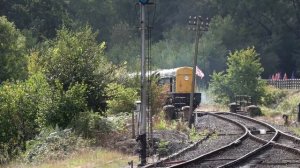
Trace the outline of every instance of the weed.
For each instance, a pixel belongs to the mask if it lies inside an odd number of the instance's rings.
[[[169,141],[160,141],[158,145],[158,150],[157,148],[158,153],[160,156],[164,156],[168,154],[168,147],[170,143]]]
[[[198,141],[198,140],[202,139],[209,134],[209,130],[204,130],[201,132],[199,132],[193,125],[192,127],[189,131],[189,139],[194,142]]]

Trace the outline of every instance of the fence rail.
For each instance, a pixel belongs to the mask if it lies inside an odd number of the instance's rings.
[[[266,80],[268,84],[280,89],[300,89],[300,79],[294,79],[278,80],[273,80],[269,79],[267,80]]]

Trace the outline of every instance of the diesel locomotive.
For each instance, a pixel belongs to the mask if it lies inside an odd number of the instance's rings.
[[[192,91],[192,80],[193,68],[191,67],[177,67],[179,68],[168,69],[158,70],[155,75],[158,77],[158,84],[162,86],[163,88],[163,94],[165,94],[167,98],[165,104],[166,105],[172,105],[175,107],[176,111],[181,111],[181,108],[185,106],[189,106],[190,104],[190,95]],[[195,91],[194,96],[194,101],[193,107],[194,109],[200,104],[201,100],[201,93]],[[193,90],[197,91],[198,89],[196,83],[195,85],[196,88]]]

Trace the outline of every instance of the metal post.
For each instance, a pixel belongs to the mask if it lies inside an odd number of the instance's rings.
[[[147,90],[146,72],[146,68],[145,49],[145,5],[141,3],[140,2],[140,7],[141,11],[140,20],[141,28],[140,26],[141,32],[141,125],[140,127],[138,140],[140,140],[141,147],[140,154],[141,163],[140,165],[142,166],[146,164],[146,148],[147,144],[146,137],[146,117],[147,113],[146,109],[147,103],[147,97],[146,92],[147,94],[146,88]]]
[[[300,122],[300,102],[298,105],[298,116],[297,121]]]
[[[132,139],[136,138],[135,137],[135,116],[134,118],[135,113],[133,111],[132,113]]]

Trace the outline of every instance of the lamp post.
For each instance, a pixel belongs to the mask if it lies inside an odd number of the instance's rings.
[[[208,30],[209,20],[208,18],[203,18],[200,16],[193,16],[195,17],[190,16],[189,19],[189,24],[192,28],[192,30],[196,31],[195,48],[195,52],[193,64],[192,84],[192,88],[190,96],[190,100],[189,117],[189,128],[191,128],[192,124],[192,114],[194,109],[193,108],[194,101],[195,83],[195,76],[196,72],[197,60],[198,51],[199,39],[201,35],[201,31],[206,31]]]

